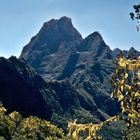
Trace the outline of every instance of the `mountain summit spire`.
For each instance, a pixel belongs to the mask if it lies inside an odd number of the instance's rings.
[[[49,21],[44,23],[41,29],[38,33],[38,34],[33,37],[29,43],[24,47],[20,57],[22,57],[26,60],[32,59],[33,60],[35,56],[39,57],[39,58],[43,56],[41,55],[46,55],[51,54],[56,52],[62,47],[71,46],[75,46],[75,45],[80,43],[82,39],[81,35],[80,34],[74,27],[72,24],[71,19],[65,16],[59,19],[53,19]],[[71,44],[73,45],[70,45]],[[43,53],[45,54],[42,54]]]

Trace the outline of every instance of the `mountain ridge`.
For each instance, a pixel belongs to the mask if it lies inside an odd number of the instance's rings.
[[[109,82],[112,73],[115,68],[114,64],[111,62],[113,61],[112,52],[108,45],[107,46],[105,42],[99,32],[94,32],[84,39],[82,38],[80,34],[73,26],[71,22],[70,18],[64,17],[57,20],[53,20],[46,22],[47,28],[44,32],[49,34],[52,40],[50,42],[54,41],[53,37],[56,36],[62,37],[65,32],[66,31],[61,29],[66,28],[74,29],[74,36],[72,31],[65,34],[72,34],[72,39],[67,40],[67,38],[59,39],[60,44],[56,44],[53,42],[59,49],[52,53],[44,53],[44,50],[42,50],[42,46],[40,45],[37,46],[42,53],[42,54],[37,53],[37,49],[32,49],[31,54],[32,56],[36,51],[36,55],[32,58],[24,58],[42,77],[45,81],[52,80],[62,80],[69,79],[69,81],[75,88],[80,94],[80,98],[84,103],[81,102],[83,108],[90,109],[94,106],[94,104],[104,112],[110,115],[112,115],[119,110],[117,106],[110,98],[111,90],[111,86]],[[32,44],[32,40],[30,43],[26,45],[30,48],[35,48],[37,45],[29,46]],[[20,57],[20,58],[24,57],[24,47]],[[115,109],[114,111],[109,107],[109,102]],[[71,27],[67,27],[67,23],[66,25],[67,21]],[[64,20],[65,22],[60,25],[59,22],[62,22]],[[105,103],[108,107],[108,110],[104,105]],[[57,30],[62,30],[61,32],[57,32]],[[53,21],[53,25],[49,24]],[[55,29],[56,24],[59,25]],[[49,44],[48,40],[44,40]],[[100,89],[96,88],[100,85]],[[49,33],[51,30],[51,36]],[[34,65],[34,63],[37,64],[38,65]],[[100,104],[100,99],[102,101]],[[41,34],[40,32],[37,34]],[[53,48],[53,43],[52,46]],[[89,90],[90,87],[90,92]],[[62,27],[63,24],[63,28]]]
[[[119,111],[119,107],[117,103],[110,98],[110,95],[112,91],[112,88],[110,83],[110,79],[112,74],[115,69],[115,65],[113,63],[114,60],[121,51],[122,50],[111,50],[109,46],[105,42],[102,37],[100,33],[96,31],[90,34],[90,35],[83,39],[79,32],[73,26],[71,19],[67,17],[63,17],[59,19],[54,19],[45,23],[48,27],[44,29],[43,39],[46,33],[47,34],[51,40],[46,39],[45,42],[49,44],[49,41],[52,43],[52,47],[56,45],[58,49],[57,49],[52,53],[45,53],[41,45],[37,46],[39,50],[42,54],[37,53],[36,49],[31,49],[31,55],[33,55],[35,51],[36,53],[33,58],[24,58],[36,71],[36,72],[40,74],[45,81],[52,80],[63,80],[68,79],[71,85],[78,91],[81,102],[80,102],[82,107],[90,111],[92,107],[96,106],[100,109],[105,113],[109,115],[113,115]],[[134,52],[134,49],[130,49],[130,51],[123,51],[124,54],[127,55],[130,53]],[[32,44],[32,40],[27,46],[31,48],[37,47],[34,44],[30,46]],[[24,47],[20,57],[24,57]],[[60,43],[58,44],[53,40],[58,39]],[[71,34],[65,38],[64,35]],[[61,37],[59,39],[55,36]],[[66,28],[68,30],[62,30]],[[56,32],[59,30],[61,32]],[[70,37],[69,40],[67,37]],[[136,53],[139,55],[139,52]],[[40,32],[37,34],[41,34]],[[52,37],[56,37],[55,39]],[[43,28],[40,29],[43,30]],[[56,27],[57,24],[57,29]],[[51,30],[51,35],[50,33]]]
[[[128,51],[118,50],[111,50],[109,46],[107,45],[106,44],[101,35],[98,31],[96,31],[90,34],[90,35],[83,39],[81,35],[75,28],[72,23],[72,20],[68,17],[64,16],[59,19],[53,19],[49,21],[44,23],[42,28],[41,29],[34,38],[37,38],[35,39],[31,39],[31,40],[23,49],[19,58],[23,58],[40,74],[41,74],[44,79],[60,79],[69,78],[71,73],[67,74],[67,69],[72,69],[73,73],[76,67],[77,63],[82,60],[87,62],[87,59],[97,59],[97,60],[101,59],[114,60],[119,53],[122,52],[126,55],[133,52],[131,51],[135,49],[131,49]],[[139,53],[137,50],[137,55],[139,55]],[[43,40],[43,44],[42,42],[41,40]],[[41,44],[39,43],[37,42],[41,42]],[[71,62],[72,59],[72,64]]]

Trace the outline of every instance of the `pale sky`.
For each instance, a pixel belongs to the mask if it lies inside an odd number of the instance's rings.
[[[53,18],[57,19],[63,16],[67,16],[71,18],[74,25],[81,34],[83,38],[92,33],[96,31],[100,32],[105,42],[109,45],[111,49],[117,48],[124,49],[128,49],[131,47],[133,47],[140,51],[140,32],[136,31],[135,23],[130,20],[129,14],[133,9],[133,5],[140,3],[140,0],[0,0],[0,56],[9,57],[12,55],[19,56],[23,47],[30,41],[31,37],[35,35],[39,31],[43,24],[45,22]]]

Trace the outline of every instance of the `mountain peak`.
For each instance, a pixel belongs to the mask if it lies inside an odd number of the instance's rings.
[[[131,47],[129,50],[129,52],[135,52],[136,51],[134,47]]]
[[[102,38],[101,34],[97,31],[96,31],[92,33],[87,37],[101,37]]]
[[[83,51],[88,51],[94,49],[94,51],[96,47],[97,48],[101,47],[105,45],[105,43],[100,33],[96,31],[94,32],[85,38],[82,43],[79,47],[80,50]]]
[[[71,22],[71,18],[67,17],[68,16],[64,16],[60,18],[59,21],[67,22]]]
[[[94,32],[84,39],[80,45],[78,46],[78,50],[81,52],[86,52],[84,51],[88,52],[86,51],[90,52],[93,52],[93,56],[95,57],[108,58],[110,59],[111,57],[111,51],[109,47],[109,46],[106,45],[101,35],[98,31],[96,31]]]
[[[130,55],[131,57],[133,54],[134,58],[136,55],[136,57],[140,56],[140,52],[138,51],[133,47],[132,47],[128,50],[122,50],[118,48],[115,48],[112,52],[113,59],[117,59],[115,58],[121,53],[126,57]]]
[[[84,39],[88,39],[86,40],[91,41],[93,42],[94,41],[98,42],[97,41],[101,43],[104,43],[104,41],[101,35],[98,31],[94,31],[96,32],[91,33],[89,36]]]
[[[44,44],[44,43],[49,45],[50,43],[50,46],[55,46],[54,44],[63,42],[67,42],[76,40],[80,41],[82,40],[82,36],[81,35],[75,28],[72,23],[71,19],[68,17],[64,16],[59,19],[52,19],[49,21],[44,23],[43,26],[39,32],[35,37],[33,37],[34,39],[36,36],[37,40],[41,41],[39,45],[39,46],[43,44]]]
[[[73,26],[72,23],[72,22],[71,18],[67,17],[68,16],[64,16],[58,19],[52,19],[44,23],[43,27],[44,27],[57,24],[60,23],[58,24],[62,24],[65,25],[63,24],[67,25],[65,24],[69,25],[68,24],[72,26]]]
[[[53,19],[49,21],[44,23],[42,28],[41,29],[31,40],[28,44],[24,47],[20,57],[21,59],[22,57],[33,65],[35,65],[40,62],[44,59],[49,55],[54,54],[57,52],[61,51],[62,52],[69,50],[70,50],[81,43],[82,39],[83,40],[81,35],[75,28],[72,23],[70,18],[65,16],[64,16],[59,19]]]

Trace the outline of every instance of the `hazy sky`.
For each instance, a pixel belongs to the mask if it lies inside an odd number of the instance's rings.
[[[71,18],[74,25],[82,35],[84,37],[95,31],[99,31],[103,37],[106,43],[113,49],[117,47],[124,49],[128,49],[133,46],[140,51],[140,32],[136,32],[135,24],[130,20],[129,13],[133,10],[132,6],[139,3],[139,0],[0,0],[0,56],[8,57],[12,55],[16,55],[18,57],[24,45],[28,43],[33,35],[35,35],[39,30],[42,27],[43,23],[53,18],[59,18],[62,16],[67,16]]]

